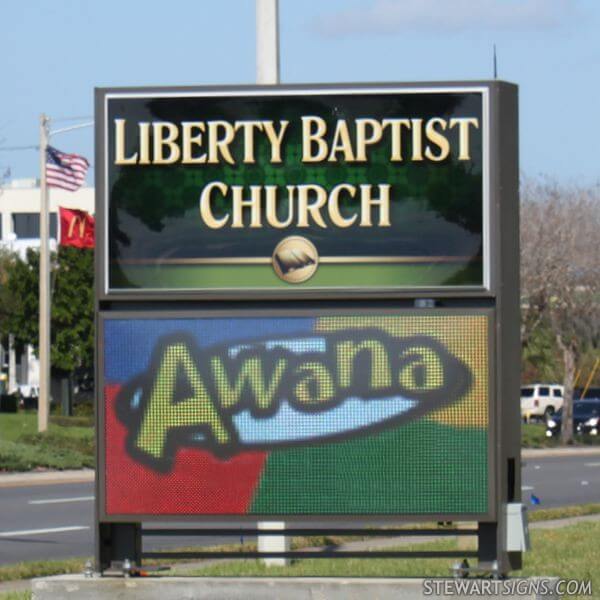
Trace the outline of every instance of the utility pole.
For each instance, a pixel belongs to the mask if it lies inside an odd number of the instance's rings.
[[[278,0],[256,0],[256,80],[258,85],[278,85],[280,76],[279,44]],[[276,535],[258,536],[258,551],[284,552],[290,550],[289,537]],[[258,529],[269,530],[285,530],[285,522],[273,521],[258,522]],[[282,558],[268,558],[263,560],[267,566],[285,566],[289,562]]]
[[[48,145],[49,131],[49,118],[43,113],[40,118],[40,252],[39,275],[39,359],[40,363],[38,409],[38,432],[47,431],[50,400],[50,263],[49,240],[49,202],[46,178],[46,150]]]

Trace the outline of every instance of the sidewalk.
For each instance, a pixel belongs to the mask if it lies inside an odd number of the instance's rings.
[[[48,471],[36,471],[0,474],[0,488],[59,484],[74,483],[85,483],[94,481],[95,473],[94,469],[82,469],[80,470]]]
[[[596,446],[561,447],[555,448],[522,448],[521,455],[523,459],[530,458],[557,457],[591,456],[596,455],[600,455],[600,445]]]

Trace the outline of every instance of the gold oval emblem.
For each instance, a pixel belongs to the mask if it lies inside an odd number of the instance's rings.
[[[284,239],[276,246],[272,256],[272,264],[276,274],[281,279],[289,283],[301,283],[308,280],[316,272],[319,260],[318,253],[314,244],[304,237],[298,236],[291,236]]]

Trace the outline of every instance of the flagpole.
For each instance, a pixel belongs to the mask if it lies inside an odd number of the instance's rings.
[[[38,432],[47,431],[50,399],[50,263],[49,240],[49,202],[46,175],[46,150],[48,145],[49,129],[49,118],[43,113],[40,118],[40,252],[39,275],[39,360],[40,364],[38,410]]]

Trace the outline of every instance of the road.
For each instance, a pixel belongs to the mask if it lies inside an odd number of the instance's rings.
[[[522,474],[522,498],[531,510],[589,503],[600,503],[600,454],[584,456],[560,456],[531,459],[525,459]],[[541,500],[539,505],[532,505],[531,500],[532,493]]]
[[[69,483],[4,488],[0,489],[0,565],[29,560],[40,560],[92,556],[93,550],[94,491],[92,483]],[[164,537],[145,540],[144,549],[162,549],[176,546],[205,545],[238,542],[239,538],[211,536],[199,539],[188,537]],[[225,527],[225,522],[214,525]],[[164,524],[170,527],[178,526]]]
[[[93,555],[93,484],[67,484],[4,488],[0,489],[0,565],[26,560],[51,559],[88,556]],[[546,457],[525,460],[523,471],[523,498],[531,510],[600,501],[600,454],[590,456]],[[144,541],[144,549],[153,549],[203,544],[211,544],[238,541],[238,538],[205,538],[151,538]],[[542,502],[538,505],[532,505],[530,499],[532,493]]]

